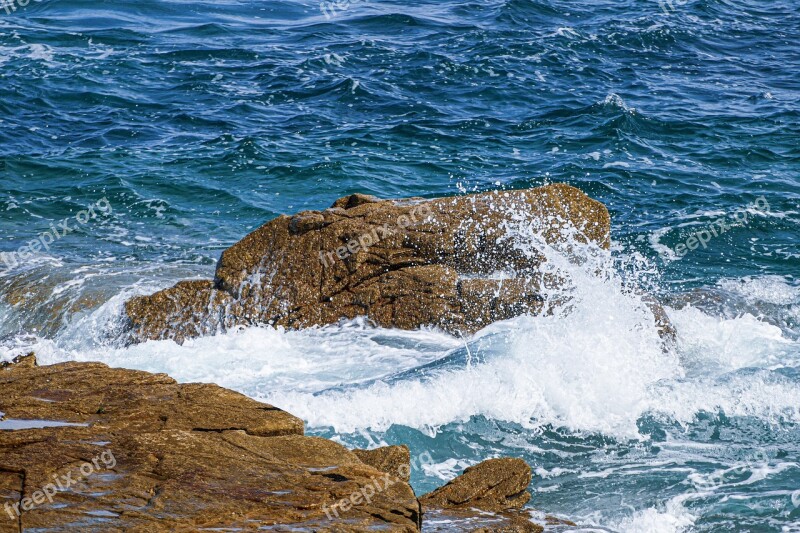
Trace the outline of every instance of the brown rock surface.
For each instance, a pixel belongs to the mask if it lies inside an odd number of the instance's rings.
[[[420,502],[425,510],[432,509],[477,509],[490,512],[500,512],[520,509],[531,499],[527,490],[532,478],[531,468],[522,459],[512,458],[499,458],[484,461],[467,469],[459,476],[444,486],[419,498]]]
[[[530,467],[522,459],[506,458],[487,460],[467,469],[459,476],[444,486],[418,498],[423,508],[426,532],[515,533],[540,533],[544,527],[531,521],[531,516],[521,508],[530,500],[530,494],[526,491],[532,476]]]
[[[544,531],[543,525],[532,522],[529,514],[523,511],[519,511],[499,513],[488,513],[484,511],[461,509],[425,510],[424,518],[426,525],[422,532],[427,533],[540,533]]]
[[[409,481],[411,472],[410,453],[409,448],[403,444],[398,446],[387,446],[370,450],[354,449],[353,452],[362,462],[383,472],[388,473],[404,481]]]
[[[267,324],[296,328],[334,323],[341,319],[366,316],[380,326],[413,329],[423,325],[437,325],[450,332],[471,333],[492,322],[528,312],[540,312],[543,304],[537,287],[540,282],[536,270],[543,257],[527,256],[504,241],[506,224],[513,214],[522,215],[539,228],[548,244],[562,243],[564,229],[577,228],[577,241],[592,242],[607,248],[610,241],[610,217],[606,208],[577,189],[563,184],[524,190],[491,192],[450,198],[388,200],[357,194],[337,200],[330,209],[279,217],[258,228],[222,254],[214,281],[187,281],[150,296],[134,298],[126,304],[132,343],[152,339],[183,339],[221,331],[239,325]],[[511,279],[496,279],[498,270],[508,274]]]
[[[8,362],[0,362],[0,370],[6,369],[12,366],[16,366],[20,368],[24,367],[29,368],[38,366],[38,364],[34,353],[30,353],[15,357],[12,361]]]
[[[76,425],[0,431],[0,532],[30,530],[99,532],[120,531],[142,532],[253,529],[284,524],[315,531],[418,531],[420,508],[410,485],[363,463],[356,454],[329,440],[303,436],[303,422],[286,412],[210,384],[178,384],[166,375],[111,368],[98,363],[67,363],[43,367],[21,364],[0,371],[0,411],[18,423],[20,419],[71,423]],[[367,504],[339,506],[333,514],[327,508],[389,477],[386,490],[377,491]],[[17,504],[24,508],[17,518],[13,510]],[[56,480],[68,490],[56,492]]]

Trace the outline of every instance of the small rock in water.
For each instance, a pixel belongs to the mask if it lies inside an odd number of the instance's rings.
[[[0,370],[7,369],[12,367],[21,368],[30,368],[37,367],[38,363],[34,352],[26,354],[17,356],[12,361],[8,362],[0,362]]]
[[[487,460],[465,470],[464,473],[438,489],[419,498],[424,508],[436,508],[440,509],[463,508],[468,509],[473,508],[491,512],[498,512],[521,509],[530,499],[530,493],[526,490],[532,479],[531,469],[522,459],[512,458],[500,458]]]

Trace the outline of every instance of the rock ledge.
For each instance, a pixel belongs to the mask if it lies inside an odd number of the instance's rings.
[[[288,527],[294,530],[349,532],[385,531],[414,532],[421,530],[424,509],[432,517],[447,516],[453,531],[541,531],[522,513],[512,515],[505,511],[518,509],[529,499],[530,468],[520,459],[493,459],[470,468],[459,478],[418,500],[408,482],[409,452],[406,446],[351,451],[332,441],[303,435],[303,421],[284,411],[211,384],[179,384],[167,375],[112,368],[99,363],[67,363],[38,367],[32,353],[0,369],[0,407],[5,419],[28,424],[28,429],[0,430],[0,533],[30,530],[100,532],[115,531],[152,532],[273,528]]]

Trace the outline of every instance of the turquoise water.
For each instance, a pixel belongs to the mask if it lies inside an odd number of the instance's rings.
[[[642,1],[352,2],[333,9],[308,2],[66,2],[33,2],[8,13],[0,7],[0,256],[0,350],[4,360],[32,347],[47,361],[90,360],[169,373],[181,380],[213,381],[287,408],[307,420],[310,431],[356,445],[409,442],[415,455],[429,452],[436,463],[413,473],[417,492],[430,489],[470,464],[494,455],[523,455],[535,468],[533,507],[561,514],[594,531],[800,531],[800,301],[798,229],[800,218],[800,7],[796,1],[689,1],[682,5]],[[568,182],[607,204],[612,214],[612,255],[605,283],[582,279],[575,313],[555,319],[525,317],[492,326],[471,339],[456,339],[435,331],[403,332],[375,329],[359,321],[305,332],[250,330],[178,345],[167,342],[128,348],[117,346],[119,308],[126,298],[170,285],[181,278],[209,277],[222,250],[277,214],[324,208],[346,193],[363,192],[385,197],[440,196],[549,183]],[[622,285],[633,283],[660,296],[679,331],[679,342],[672,352],[661,353]],[[22,247],[48,233],[47,247],[28,253]]]

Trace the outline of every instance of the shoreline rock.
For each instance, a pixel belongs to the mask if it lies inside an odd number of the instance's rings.
[[[179,384],[166,375],[111,368],[99,363],[63,363],[44,367],[12,366],[0,372],[0,409],[7,419],[73,424],[0,432],[0,526],[9,531],[33,529],[96,531],[123,530],[155,532],[218,527],[250,528],[252,524],[300,524],[325,531],[345,523],[348,531],[370,531],[377,527],[395,531],[417,531],[420,518],[419,504],[409,484],[392,478],[385,490],[376,491],[369,503],[342,510],[328,517],[325,510],[387,475],[363,463],[353,452],[329,440],[303,435],[303,422],[291,414],[212,384]],[[21,511],[17,521],[9,518],[15,507]],[[49,490],[56,481],[69,490]]]
[[[445,509],[459,509],[476,508],[491,512],[500,512],[520,509],[532,498],[527,490],[532,478],[531,468],[522,460],[511,458],[488,459],[467,469],[459,476],[444,486],[420,497],[419,499],[424,508]]]
[[[406,482],[410,481],[411,465],[411,461],[409,448],[403,444],[399,446],[388,446],[369,450],[357,449],[352,450],[360,460],[366,464],[400,479]]]
[[[563,244],[565,231],[573,231],[575,241],[610,247],[610,216],[605,206],[572,186],[556,184],[524,190],[498,191],[449,198],[388,200],[357,194],[339,199],[329,209],[281,216],[261,226],[221,254],[214,280],[187,280],[152,295],[133,298],[125,304],[130,343],[171,338],[180,343],[189,338],[217,333],[239,326],[266,325],[302,328],[365,316],[379,326],[408,329],[432,324],[452,333],[470,334],[493,322],[544,309],[540,286],[546,282],[536,268],[545,257],[523,253],[507,245],[505,225],[516,215],[524,215],[526,222],[534,224],[549,245]]]
[[[502,531],[541,531],[523,513],[513,514],[530,498],[521,496],[530,481],[530,468],[520,459],[492,459],[470,468],[459,478],[418,500],[408,482],[409,452],[405,445],[353,451],[326,439],[304,435],[303,421],[284,411],[212,384],[179,384],[167,375],[112,368],[100,363],[71,362],[38,367],[32,353],[0,370],[0,411],[4,412],[2,423],[27,423],[27,429],[0,429],[0,532],[41,528],[50,531],[143,531],[152,532],[214,528],[297,527],[315,531],[384,531],[415,532],[421,530],[424,512],[453,521],[454,531],[499,531],[495,526],[504,524]]]

